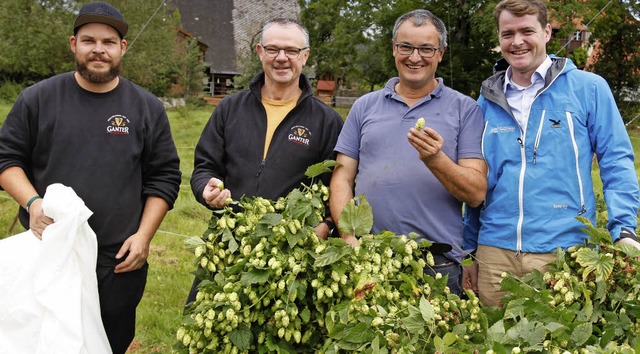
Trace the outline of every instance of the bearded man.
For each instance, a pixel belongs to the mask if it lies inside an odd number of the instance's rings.
[[[119,10],[107,3],[95,2],[82,7],[74,24],[74,35],[68,40],[76,62],[76,71],[54,76],[25,89],[19,96],[0,131],[0,185],[21,207],[19,215],[22,225],[41,240],[44,230],[55,221],[43,213],[41,197],[49,184],[60,183],[71,187],[93,213],[88,223],[96,233],[98,246],[97,275],[102,319],[113,353],[125,353],[135,334],[135,311],[144,291],[148,268],[147,260],[150,242],[162,220],[177,198],[181,178],[179,160],[166,113],[160,101],[149,92],[120,76],[121,62],[127,47],[125,37],[128,26]]]

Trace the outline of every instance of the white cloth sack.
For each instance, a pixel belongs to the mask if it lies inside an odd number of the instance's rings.
[[[41,242],[30,230],[0,241],[0,354],[77,354],[89,353],[93,354],[112,353],[108,341],[101,318],[96,275],[97,247],[96,235],[87,222],[92,213],[72,189],[61,184],[52,184],[47,188],[42,205],[45,214],[55,221],[44,230]]]

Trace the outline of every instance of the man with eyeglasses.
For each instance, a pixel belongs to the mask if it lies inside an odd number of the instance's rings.
[[[399,17],[394,25],[392,48],[399,77],[391,78],[384,88],[359,98],[351,109],[336,146],[337,160],[341,165],[334,170],[330,188],[330,203],[332,215],[337,219],[344,207],[354,196],[364,194],[372,207],[374,218],[373,232],[388,230],[400,234],[416,233],[435,244],[431,249],[434,254],[435,264],[425,268],[426,273],[449,275],[448,284],[452,293],[461,294],[462,226],[462,202],[477,206],[483,201],[486,188],[486,167],[481,154],[482,115],[478,106],[473,99],[445,86],[442,79],[434,77],[447,45],[447,32],[444,23],[427,10],[415,10]],[[355,236],[342,234],[343,238],[354,247],[359,243]],[[424,118],[427,124],[424,129],[417,130],[413,127],[419,118]]]
[[[251,81],[249,88],[224,98],[216,108],[204,129],[195,150],[194,169],[191,181],[192,190],[198,202],[213,210],[223,208],[228,197],[238,199],[243,196],[258,196],[274,200],[311,181],[303,174],[309,166],[330,159],[335,159],[334,147],[344,121],[337,112],[313,96],[313,90],[302,70],[309,56],[309,35],[307,29],[295,19],[278,18],[267,22],[263,28],[260,43],[255,46],[264,70]],[[325,239],[334,227],[331,216],[327,215],[326,219],[315,228],[316,234]],[[195,280],[187,303],[195,300],[196,287],[200,280]],[[330,181],[330,173],[319,177],[327,187]],[[218,188],[223,183],[224,189]]]

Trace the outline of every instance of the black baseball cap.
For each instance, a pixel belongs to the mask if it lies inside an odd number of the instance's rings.
[[[100,23],[108,25],[117,30],[121,38],[124,38],[128,30],[128,25],[124,20],[123,16],[118,9],[107,3],[103,2],[93,2],[83,6],[80,10],[74,24],[74,36],[80,27],[89,23]]]

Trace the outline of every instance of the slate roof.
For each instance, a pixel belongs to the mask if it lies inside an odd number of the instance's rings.
[[[227,74],[240,74],[235,65],[235,52],[234,27],[232,21],[233,18],[234,0],[170,0],[171,3],[178,8],[181,14],[181,23],[183,28],[194,35],[209,48],[205,54],[205,61],[211,64],[210,68],[212,73]]]

